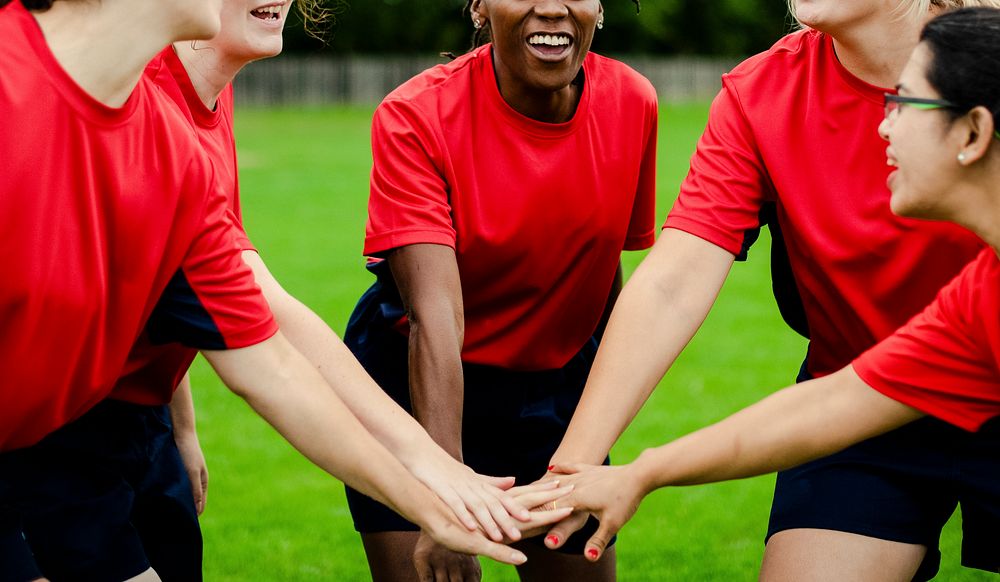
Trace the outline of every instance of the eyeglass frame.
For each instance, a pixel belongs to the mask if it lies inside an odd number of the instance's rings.
[[[947,100],[903,96],[893,93],[884,93],[884,116],[887,120],[893,112],[897,111],[904,105],[910,106],[916,109],[925,111],[943,109],[948,109],[961,110],[959,106]],[[1000,128],[994,132],[994,137],[1000,140]],[[895,104],[894,108],[891,104]]]

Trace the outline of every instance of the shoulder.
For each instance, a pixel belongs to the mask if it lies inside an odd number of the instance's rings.
[[[750,84],[763,81],[787,82],[788,75],[807,70],[818,54],[826,41],[823,34],[811,29],[805,29],[784,36],[766,51],[746,59],[723,77],[725,82],[736,84]]]
[[[428,107],[440,102],[461,98],[462,93],[467,92],[467,88],[472,82],[478,67],[489,65],[490,54],[488,44],[458,58],[450,62],[434,66],[416,75],[395,89],[383,101],[381,105],[407,102]]]
[[[637,99],[655,106],[657,98],[655,87],[646,77],[625,63],[590,51],[585,60],[584,67],[589,76],[587,81],[593,83],[596,88],[613,90],[619,92],[625,97],[632,99]]]

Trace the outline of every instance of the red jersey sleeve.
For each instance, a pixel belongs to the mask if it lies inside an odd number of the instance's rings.
[[[151,342],[158,343],[178,342],[195,349],[233,349],[257,344],[277,333],[277,325],[250,269],[242,259],[238,236],[240,230],[230,219],[231,213],[226,195],[217,194],[208,197],[203,226],[188,249],[180,269],[175,273],[154,308],[146,327]]]
[[[407,101],[397,99],[384,101],[376,110],[372,126],[373,163],[364,254],[375,255],[406,245],[422,243],[442,244],[455,248],[456,235],[451,216],[448,187],[442,172],[437,139],[419,111]]]
[[[736,89],[727,77],[723,77],[723,87],[711,106],[708,123],[690,163],[690,170],[681,186],[679,195],[664,226],[681,230],[702,238],[736,255],[741,253],[746,232],[759,228],[759,213],[762,203],[770,197],[771,186],[750,124],[741,105]]]
[[[640,172],[632,214],[623,250],[640,250],[648,248],[655,242],[655,233],[656,221],[655,214],[656,192],[656,163],[658,112],[658,108],[654,91],[651,103],[651,107],[647,115],[646,140],[642,158]]]
[[[1000,271],[996,256],[982,255],[940,292],[934,302],[895,333],[857,358],[853,364],[855,371],[872,388],[898,401],[970,431],[978,430],[984,422],[1000,414],[1000,371],[998,367],[1000,348],[996,322],[1000,307]]]

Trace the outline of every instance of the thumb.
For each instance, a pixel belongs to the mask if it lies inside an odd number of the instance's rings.
[[[589,465],[581,463],[559,463],[557,462],[549,466],[548,470],[550,473],[565,474],[570,474],[577,473],[589,467]]]
[[[510,489],[515,484],[515,477],[503,477],[483,476],[486,483],[499,489],[504,490]]]
[[[607,526],[602,522],[593,536],[588,541],[585,548],[585,556],[589,561],[596,562],[602,557],[607,546],[615,533],[611,527]]]

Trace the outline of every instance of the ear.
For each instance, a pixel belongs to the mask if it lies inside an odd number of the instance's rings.
[[[488,18],[488,14],[486,12],[483,0],[473,0],[469,8],[470,15],[474,21],[478,19],[482,23],[484,24]]]
[[[961,151],[963,160],[961,165],[971,165],[984,157],[995,136],[996,127],[991,112],[983,106],[978,106],[970,110],[963,119],[956,123],[962,132],[961,137],[964,146]]]

